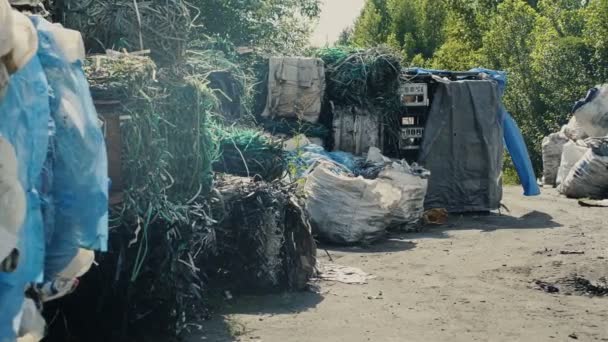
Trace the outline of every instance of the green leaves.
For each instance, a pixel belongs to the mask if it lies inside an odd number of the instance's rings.
[[[320,14],[320,2],[316,0],[273,0],[269,1],[255,0],[192,0],[191,3],[201,11],[196,23],[202,26],[197,31],[210,35],[215,35],[228,38],[237,45],[253,45],[272,52],[279,52],[288,54],[298,52],[307,45],[313,22]]]

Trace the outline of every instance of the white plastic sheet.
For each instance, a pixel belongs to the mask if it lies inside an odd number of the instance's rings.
[[[576,141],[584,139],[588,137],[587,133],[584,130],[578,122],[575,116],[573,116],[566,125],[563,126],[561,131],[568,139]]]

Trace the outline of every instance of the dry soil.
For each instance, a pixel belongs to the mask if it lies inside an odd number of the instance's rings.
[[[334,263],[359,268],[375,277],[362,286],[323,281],[318,283],[318,291],[258,297],[238,298],[228,302],[225,311],[203,326],[203,333],[193,335],[190,341],[337,342],[381,341],[608,341],[608,297],[594,297],[573,291],[563,280],[576,274],[593,282],[608,275],[608,208],[587,208],[579,206],[577,201],[561,197],[552,189],[544,188],[542,196],[527,198],[521,195],[521,188],[506,187],[503,202],[510,211],[502,210],[502,215],[481,215],[451,216],[447,225],[426,228],[419,233],[394,236],[388,241],[366,248],[327,248]],[[318,254],[320,262],[329,262],[326,254],[321,247]],[[542,290],[537,281],[550,285],[548,291]]]

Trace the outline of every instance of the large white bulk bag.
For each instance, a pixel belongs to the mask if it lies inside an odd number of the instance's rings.
[[[601,139],[593,139],[587,140],[590,147],[583,157],[576,163],[567,176],[560,187],[563,194],[572,198],[585,198],[602,199],[608,197],[608,137]]]
[[[556,181],[556,185],[560,185],[568,175],[573,166],[581,159],[588,149],[583,143],[577,143],[573,141],[568,141],[563,147],[560,164],[557,175]]]
[[[576,103],[574,114],[577,122],[589,137],[603,137],[608,135],[608,83],[591,89],[586,98]]]
[[[268,91],[266,108],[262,114],[263,117],[285,117],[296,118],[313,123],[317,122],[320,116],[323,95],[325,88],[325,72],[323,60],[316,58],[290,57],[272,57],[269,61],[269,68]]]
[[[17,245],[19,232],[25,218],[26,204],[26,200],[24,191],[18,179],[17,167],[18,163],[14,148],[9,142],[0,136],[0,262],[10,255],[12,251]]]
[[[314,231],[322,238],[328,241],[341,244],[370,243],[383,237],[388,228],[402,228],[417,224],[424,212],[424,198],[426,194],[428,171],[421,169],[415,171],[405,164],[394,163],[385,167],[375,179],[365,179],[361,177],[354,177],[328,161],[319,161],[308,176],[304,187],[306,196],[306,208],[310,215]]]
[[[561,156],[563,151],[563,146],[568,142],[568,138],[563,133],[559,132],[557,133],[553,133],[544,138],[542,142],[543,177],[543,184],[550,185],[555,185],[558,172],[561,160]]]

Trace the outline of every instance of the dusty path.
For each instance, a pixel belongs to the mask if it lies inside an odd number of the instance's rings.
[[[511,211],[503,216],[452,217],[446,226],[426,229],[423,233],[404,235],[368,249],[354,248],[330,251],[335,263],[360,268],[376,277],[363,286],[328,282],[320,282],[320,293],[304,293],[239,299],[228,308],[223,318],[210,323],[205,340],[212,341],[314,342],[403,341],[588,341],[608,341],[608,297],[592,297],[566,293],[567,289],[557,285],[561,292],[552,294],[539,290],[533,281],[540,280],[552,283],[576,273],[593,281],[608,274],[608,208],[582,208],[575,201],[559,197],[552,189],[545,189],[541,197],[523,198],[520,188],[510,187],[505,189],[504,203]],[[327,262],[326,254],[320,249],[320,261]],[[561,254],[564,252],[584,252],[584,254]],[[202,340],[199,335],[191,341]]]

